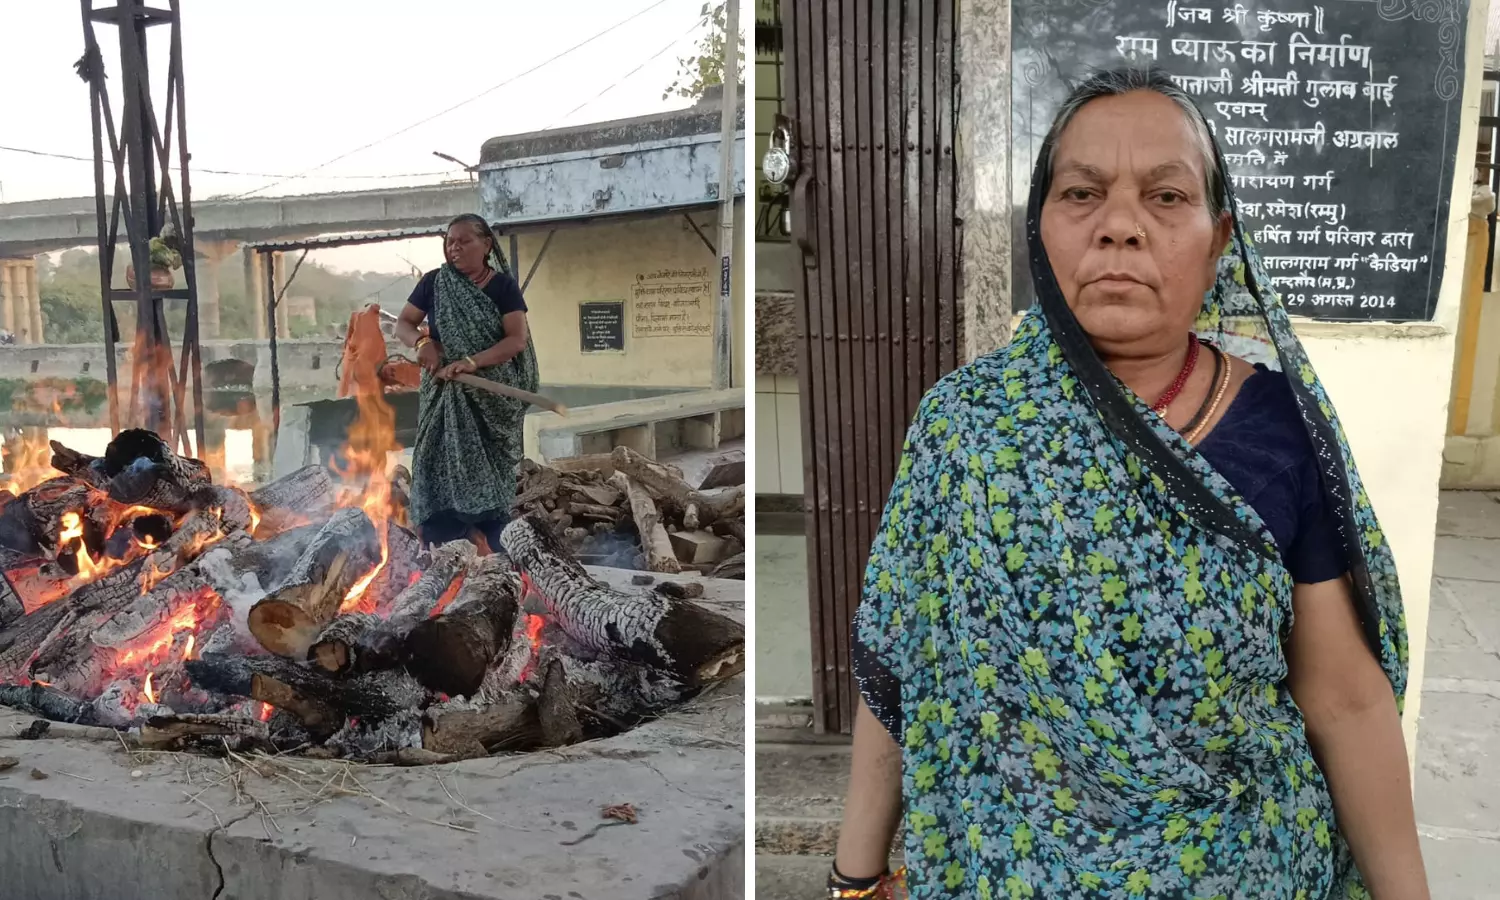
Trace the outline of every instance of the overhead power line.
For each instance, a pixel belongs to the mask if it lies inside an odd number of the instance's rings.
[[[318,176],[322,178],[346,180],[374,180],[419,177],[434,177],[454,174],[451,169],[439,171],[379,174],[331,174]],[[0,152],[11,152],[39,157],[93,163],[93,158],[89,157],[24,148],[0,145]],[[248,172],[197,167],[193,167],[191,171],[197,173],[246,177],[292,179],[300,176],[255,172]],[[173,170],[180,170],[180,166],[173,166]]]
[[[299,178],[399,136],[457,110],[486,96],[569,55],[669,1],[656,0],[643,9],[521,72],[507,78],[472,96],[438,112],[375,140],[343,153],[298,174]],[[277,181],[238,195],[234,199],[241,199],[276,186],[283,182]]]
[[[640,72],[648,65],[674,47],[709,21],[706,16],[699,19],[689,28],[631,70],[606,87],[591,98],[583,102],[542,130],[549,130],[559,125],[581,110],[595,102],[609,92]]]

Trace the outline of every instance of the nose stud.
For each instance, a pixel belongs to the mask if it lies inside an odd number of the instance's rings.
[[[1137,236],[1143,239],[1147,237],[1146,231],[1144,229],[1139,223],[1135,223],[1135,232]]]

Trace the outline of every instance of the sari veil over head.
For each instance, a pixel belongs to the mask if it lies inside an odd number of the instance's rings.
[[[912,897],[1277,898],[1296,900],[1367,896],[1334,820],[1331,799],[1288,691],[1282,641],[1291,625],[1292,580],[1265,524],[1222,476],[1106,369],[1062,296],[1039,233],[1054,132],[1033,175],[1026,226],[1037,303],[1024,317],[1011,344],[945,377],[921,401],[872,552],[856,626],[859,640],[901,684],[907,875]],[[1407,638],[1395,567],[1331,404],[1238,216],[1196,328],[1226,351],[1286,373],[1319,462],[1322,486],[1336,519],[1362,629],[1401,702],[1406,685]],[[1215,140],[1212,148],[1229,211],[1237,210],[1223,156]]]

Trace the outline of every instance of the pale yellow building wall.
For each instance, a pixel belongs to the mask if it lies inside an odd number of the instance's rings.
[[[706,245],[681,214],[557,229],[525,293],[530,324],[543,384],[710,388],[713,377],[712,323],[719,284],[718,252]],[[624,351],[582,352],[580,344],[579,304],[600,301],[624,301]],[[737,204],[731,311],[734,387],[744,387],[745,353],[743,321],[744,270],[751,261],[743,258],[743,203]],[[524,282],[546,239],[546,232],[532,232],[519,236],[519,279]],[[688,317],[675,323],[636,323],[637,314],[650,315],[645,305],[665,297],[689,303],[672,308],[671,314]],[[718,241],[717,211],[700,211],[691,215],[709,241]],[[653,334],[665,325],[687,326],[693,331],[685,336]],[[649,293],[641,288],[665,284],[682,286],[676,294]]]

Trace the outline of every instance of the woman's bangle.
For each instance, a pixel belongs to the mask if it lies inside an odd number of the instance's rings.
[[[473,357],[468,355],[465,359],[466,363],[467,362],[477,370],[478,366]]]
[[[419,351],[427,344],[432,342],[431,336],[426,335],[420,335],[413,345],[413,349]]]

